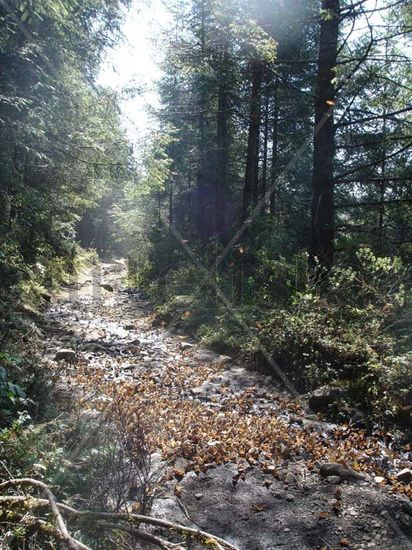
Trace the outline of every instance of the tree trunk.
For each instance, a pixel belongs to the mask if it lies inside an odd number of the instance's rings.
[[[226,69],[228,62],[228,55],[225,51],[222,56],[222,62],[218,92],[217,132],[217,152],[216,175],[215,210],[215,232],[219,235],[224,235],[228,229],[225,203],[228,187],[228,172],[229,150],[228,114],[229,104],[227,84],[227,73]]]
[[[321,24],[315,104],[315,122],[312,183],[312,242],[311,257],[314,262],[316,257],[318,261],[323,267],[329,268],[333,263],[334,249],[334,178],[333,167],[335,152],[335,132],[333,116],[333,110],[335,102],[335,87],[333,83],[337,58],[337,51],[339,28],[339,16],[340,0],[322,0],[323,15]]]
[[[208,194],[206,189],[207,185],[207,170],[206,147],[206,127],[205,114],[207,99],[205,84],[201,75],[201,79],[197,86],[200,86],[198,101],[198,165],[196,181],[196,210],[197,232],[199,237],[203,240],[207,237],[207,233],[206,224],[207,226]],[[201,56],[203,61],[206,51],[206,19],[205,0],[201,1],[201,21],[200,34]]]
[[[270,208],[270,216],[274,219],[276,211],[276,202],[278,199],[277,179],[278,175],[278,132],[279,110],[279,82],[276,77],[274,88],[274,101],[273,122],[272,145],[271,174]]]
[[[261,195],[263,198],[266,194],[267,188],[267,180],[268,158],[268,152],[269,130],[269,86],[267,85],[266,89],[264,105],[264,113],[263,136],[263,157],[262,164],[261,187]]]
[[[255,61],[252,65],[252,87],[250,103],[250,109],[247,152],[242,210],[242,221],[246,220],[250,213],[252,207],[257,201],[258,179],[259,147],[259,137],[261,113],[260,97],[261,93],[261,87],[264,73],[262,63]]]

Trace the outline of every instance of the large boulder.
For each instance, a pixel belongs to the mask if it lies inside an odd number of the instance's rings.
[[[338,405],[346,400],[346,393],[340,388],[332,387],[328,386],[324,386],[314,391],[309,397],[308,404],[311,410],[316,413],[323,413],[325,414],[331,412],[332,408]]]

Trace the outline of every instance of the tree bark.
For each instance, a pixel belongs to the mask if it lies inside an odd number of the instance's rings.
[[[251,208],[257,201],[258,179],[259,147],[259,139],[261,112],[261,88],[264,74],[263,65],[257,61],[252,62],[252,88],[251,93],[247,151],[242,210],[242,221],[246,220],[250,214]]]
[[[228,188],[229,141],[228,118],[228,112],[229,106],[227,74],[228,55],[225,51],[222,56],[222,60],[218,94],[217,129],[217,152],[216,175],[215,210],[215,230],[216,234],[223,236],[228,229],[227,224],[225,202],[225,198]]]
[[[279,105],[279,82],[276,77],[274,88],[274,100],[273,123],[272,146],[271,173],[271,181],[270,204],[270,216],[274,219],[276,211],[276,202],[278,198],[277,182],[276,182],[278,175],[278,139]]]
[[[332,266],[334,253],[334,182],[335,130],[333,116],[333,112],[335,101],[335,88],[333,81],[335,75],[334,68],[336,68],[339,25],[340,0],[322,0],[322,6],[323,14],[321,23],[315,105],[315,119],[312,188],[312,243],[311,252],[312,262],[316,258],[322,267],[328,268]]]
[[[206,147],[206,127],[205,114],[207,99],[205,84],[202,76],[198,86],[200,86],[198,102],[198,166],[196,180],[197,191],[196,204],[196,211],[197,231],[198,235],[202,240],[207,239],[207,231],[206,227],[207,213],[207,193],[206,189],[207,185],[207,170]],[[205,0],[202,0],[200,8],[201,9],[200,36],[201,58],[203,60],[206,53],[206,15]]]
[[[261,186],[261,195],[263,198],[266,194],[267,188],[267,180],[268,158],[268,153],[269,131],[269,100],[270,96],[269,91],[269,87],[267,84],[266,89],[264,104],[264,113],[263,136],[263,156],[262,163]]]

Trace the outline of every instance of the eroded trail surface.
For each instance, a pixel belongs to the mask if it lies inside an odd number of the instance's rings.
[[[392,450],[378,435],[367,436],[359,430],[329,424],[309,413],[301,400],[291,399],[270,377],[249,370],[227,358],[203,349],[164,327],[154,327],[152,310],[139,294],[124,287],[124,262],[101,265],[84,275],[78,284],[69,289],[51,305],[47,313],[49,323],[48,346],[51,358],[62,348],[73,350],[69,372],[75,386],[86,396],[94,395],[85,406],[93,406],[93,399],[110,402],[115,392],[121,393],[125,416],[137,412],[145,418],[152,455],[152,468],[165,472],[152,508],[152,514],[192,526],[198,526],[235,544],[242,550],[309,549],[332,549],[346,547],[356,549],[410,549],[411,511],[406,494],[408,488],[394,482],[396,473],[408,464],[409,456]],[[320,478],[318,466],[321,462],[345,462],[366,475],[363,480],[343,480],[336,476]]]

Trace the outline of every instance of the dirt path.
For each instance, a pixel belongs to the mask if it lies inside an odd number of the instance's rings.
[[[328,424],[307,412],[300,402],[292,400],[268,377],[235,364],[230,359],[199,348],[186,339],[163,328],[152,328],[152,309],[138,294],[123,287],[124,263],[118,263],[104,264],[82,275],[79,284],[68,289],[51,305],[46,314],[49,324],[47,347],[52,358],[61,347],[76,351],[76,359],[71,368],[71,375],[86,393],[95,385],[101,396],[110,395],[111,388],[127,388],[130,399],[124,403],[126,415],[137,409],[148,421],[153,469],[165,468],[171,473],[162,485],[152,511],[154,515],[201,527],[234,543],[242,550],[309,549],[332,549],[346,547],[359,550],[374,549],[411,549],[411,508],[405,496],[391,493],[394,472],[405,465],[408,457],[396,454],[377,437],[367,439],[362,432]],[[317,462],[347,460],[349,464],[367,473],[364,481],[341,482],[339,478],[323,480],[319,477]],[[381,487],[382,479],[387,480],[387,486]]]

